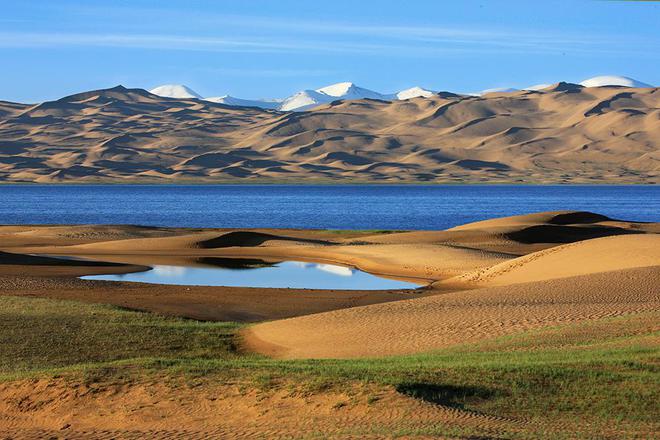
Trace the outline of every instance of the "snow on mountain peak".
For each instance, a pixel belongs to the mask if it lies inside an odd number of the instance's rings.
[[[387,101],[398,100],[403,100],[422,97],[427,98],[437,94],[438,92],[417,86],[391,94],[382,94],[378,92],[360,87],[352,82],[340,82],[312,90],[302,90],[284,99],[246,99],[238,98],[228,95],[204,98],[186,86],[173,84],[163,85],[150,90],[151,93],[161,96],[173,98],[187,99],[194,98],[232,106],[256,107],[286,111],[302,111],[338,100],[374,99]],[[608,76],[599,76],[585,80],[578,85],[568,84],[572,87],[599,87],[604,86],[655,87],[627,77],[610,75]],[[519,91],[519,89],[511,88],[494,88],[485,90],[481,92],[468,94],[474,96],[479,96],[490,93],[507,93]],[[539,84],[522,89],[536,91],[547,89],[552,91],[553,84]]]
[[[523,90],[532,91],[539,91],[548,88],[552,86],[552,84],[548,84],[544,83],[543,84],[539,84],[527,87]]]
[[[374,91],[357,86],[351,82],[342,82],[320,88],[315,90],[317,92],[331,97],[343,99],[363,99],[365,98],[387,100],[389,97]]]
[[[397,100],[403,100],[410,99],[420,97],[428,98],[436,94],[437,92],[422,88],[417,86],[411,88],[403,90],[395,94]]]
[[[623,76],[607,75],[602,76],[598,76],[584,80],[579,84],[585,87],[619,86],[641,88],[650,88],[654,86],[644,83],[628,77]]]
[[[483,95],[491,93],[510,93],[514,92],[519,91],[519,89],[513,88],[490,88],[492,89],[488,89],[481,91],[479,95]]]
[[[365,89],[357,86],[351,82],[342,82],[327,86],[314,90],[305,90],[298,92],[282,101],[279,109],[285,111],[300,111],[341,99],[346,100],[352,100],[368,98],[373,99],[388,100],[390,97],[371,90]]]
[[[260,99],[254,100],[238,98],[228,95],[223,95],[223,96],[203,98],[206,101],[228,105],[232,106],[253,107],[258,107],[268,109],[279,109],[281,101],[275,100],[262,100]]]
[[[334,84],[330,85],[314,90],[317,92],[325,94],[329,96],[340,97],[346,95],[357,87],[351,82],[341,82]]]
[[[158,86],[150,90],[150,93],[160,96],[164,97],[184,99],[191,99],[189,98],[202,99],[201,95],[184,85],[172,84]]]
[[[307,109],[323,103],[327,103],[336,100],[329,95],[313,90],[304,90],[299,92],[298,92],[282,101],[279,109],[284,111],[301,110]]]

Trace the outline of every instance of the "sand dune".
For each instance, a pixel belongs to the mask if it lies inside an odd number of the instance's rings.
[[[605,182],[658,183],[660,159],[657,141],[660,135],[658,89],[605,87],[573,88],[561,84],[541,90],[490,94],[480,97],[443,94],[400,101],[356,100],[338,101],[299,113],[230,106],[192,99],[162,98],[139,89],[114,88],[87,92],[35,105],[0,102],[0,178],[5,181],[38,182],[142,181],[146,182],[263,180],[272,181],[318,180],[398,181]]]
[[[0,252],[0,265],[21,266],[71,266],[71,260],[65,259],[42,256],[20,254],[4,252]],[[123,265],[109,262],[89,261],[84,260],[82,261],[76,261],[74,265],[85,267],[110,267],[121,266]]]
[[[426,352],[459,344],[474,342],[542,327],[553,326],[660,309],[660,267],[653,266],[505,286],[457,292],[389,303],[347,309],[259,324],[245,331],[245,344],[251,349],[279,358],[336,358],[375,357]]]
[[[555,247],[533,253],[495,265],[489,268],[468,273],[447,281],[452,283],[457,281],[482,285],[506,285],[552,279],[625,269],[660,265],[660,234],[646,235],[620,236],[600,238]]]
[[[417,280],[422,284],[459,275],[471,270],[488,267],[508,259],[511,255],[493,251],[423,243],[383,244],[327,242],[313,239],[294,239],[288,236],[281,237],[275,236],[264,242],[253,240],[263,234],[237,231],[220,235],[216,232],[204,232],[167,237],[115,240],[67,246],[34,246],[16,247],[22,252],[67,255],[74,255],[104,259],[108,256],[124,256],[123,261],[133,260],[133,256],[165,255],[176,256],[259,258],[279,260],[296,260],[342,264],[356,267],[369,272],[406,279]],[[208,243],[229,243],[233,246],[208,246]],[[246,241],[235,241],[238,236],[246,237]]]
[[[256,325],[245,333],[246,346],[263,353],[286,358],[320,358],[378,356],[421,352],[518,332],[527,329],[660,309],[660,234],[625,234],[616,236],[586,240],[548,248],[436,283],[460,291],[430,297],[337,311]],[[557,220],[575,221],[577,216],[571,213],[546,213],[537,215],[497,220],[470,225],[464,229],[511,228],[514,223],[523,228],[531,221]],[[490,286],[475,290],[463,290],[474,286]],[[609,219],[593,217],[589,221]]]
[[[262,245],[265,243],[275,241],[289,241],[300,244],[330,244],[326,241],[304,238],[296,238],[287,236],[268,234],[259,232],[243,231],[236,231],[227,233],[215,238],[203,241],[197,243],[197,246],[206,249],[233,247],[253,247]]]
[[[16,252],[73,255],[158,255],[206,257],[219,256],[268,258],[277,260],[296,259],[346,264],[374,273],[413,279],[432,281],[446,280],[468,282],[454,277],[461,275],[469,277],[500,264],[508,264],[512,258],[551,248],[557,245],[595,237],[640,234],[655,232],[658,224],[651,224],[617,221],[596,214],[564,211],[503,218],[474,223],[442,231],[422,231],[379,234],[333,234],[321,231],[281,230],[200,230],[124,227],[1,227],[0,233],[5,245],[13,244]]]
[[[421,244],[443,245],[504,253],[513,256],[519,256],[560,244],[601,237],[638,233],[660,233],[660,225],[656,223],[645,223],[618,221],[595,213],[572,211],[558,211],[556,212],[546,212],[493,219],[466,224],[443,231],[420,231],[374,236],[362,237],[360,240],[383,244]]]
[[[246,346],[259,352],[282,357],[314,358],[376,356],[422,352],[537,328],[586,321],[660,309],[660,224],[627,222],[588,212],[558,211],[487,220],[440,231],[335,234],[330,231],[145,228],[130,226],[2,226],[0,232],[3,245],[0,256],[0,294],[23,294],[115,304],[131,308],[200,319],[227,319],[252,322],[270,319],[283,319],[254,325],[245,333]],[[412,292],[392,291],[373,292],[209,287],[187,287],[184,296],[178,286],[98,282],[70,279],[85,274],[140,270],[147,265],[192,261],[194,265],[213,264],[214,259],[226,258],[261,259],[268,261],[292,260],[339,263],[386,276],[429,283],[427,288]],[[28,256],[24,254],[56,254],[78,256],[133,266],[93,265]]]

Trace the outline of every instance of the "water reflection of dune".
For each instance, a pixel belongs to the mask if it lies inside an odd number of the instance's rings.
[[[315,269],[341,276],[345,276],[349,277],[354,274],[354,270],[348,267],[334,265],[328,264],[312,263],[297,261],[292,261],[291,264],[297,267],[308,269]]]
[[[186,271],[185,267],[178,266],[158,265],[154,265],[153,268],[153,274],[166,277],[182,277]]]
[[[325,264],[317,264],[316,267],[317,269],[337,275],[344,276],[353,276],[353,271],[351,268],[340,266]]]
[[[283,261],[275,263],[266,263],[262,266],[240,266],[241,270],[235,268],[185,266],[175,264],[151,264],[151,270],[122,274],[87,275],[80,278],[93,280],[136,282],[159,284],[208,286],[275,288],[328,289],[372,290],[401,289],[413,289],[418,287],[412,283],[381,278],[352,267],[320,263],[292,261]]]

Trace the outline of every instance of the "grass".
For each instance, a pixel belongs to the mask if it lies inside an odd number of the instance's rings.
[[[282,361],[238,353],[234,337],[242,325],[231,323],[205,323],[124,310],[110,306],[32,298],[0,297],[0,379],[65,373],[91,375],[98,379],[112,380],[112,375],[126,375],[127,371],[203,380],[239,380],[263,390],[292,384],[313,393],[357,382],[392,386],[402,394],[447,406],[501,417],[526,418],[535,421],[564,421],[574,425],[610,429],[649,429],[655,425],[660,397],[660,360],[658,314],[652,313],[542,330],[420,355],[375,359]],[[438,435],[440,429],[429,424],[428,433]]]
[[[205,323],[189,320],[161,317],[152,314],[128,311],[111,306],[35,298],[1,297],[0,302],[0,374],[15,374],[80,364],[102,363],[126,359],[158,356],[167,359],[225,359],[238,356],[234,346],[234,335],[239,325],[232,323]]]

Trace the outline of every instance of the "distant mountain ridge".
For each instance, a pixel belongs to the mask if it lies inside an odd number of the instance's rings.
[[[580,85],[587,87],[617,86],[623,87],[642,88],[649,88],[654,86],[628,77],[620,76],[616,76],[606,75],[604,76],[599,76],[588,79],[581,82],[580,81]]]
[[[589,87],[561,82],[535,91],[495,92],[476,97],[443,92],[404,100],[358,99],[336,99],[301,112],[290,112],[188,98],[161,97],[141,89],[113,88],[84,92],[36,105],[0,102],[0,179],[4,182],[152,182],[456,182],[595,183],[660,183],[660,88]]]
[[[337,100],[375,99],[388,101],[412,99],[419,97],[429,97],[440,92],[416,86],[395,93],[385,94],[358,86],[351,82],[341,82],[312,90],[303,90],[283,99],[261,99],[257,100],[237,98],[228,95],[204,98],[186,86],[173,84],[160,86],[150,90],[150,92],[163,97],[178,98],[195,98],[235,106],[241,106],[256,107],[286,111],[302,111]],[[627,77],[610,75],[594,77],[583,81],[579,84],[587,87],[610,86],[637,87],[647,88],[653,86]],[[467,93],[466,95],[478,96],[490,93],[509,93],[519,91],[515,88],[503,87],[487,89],[477,93]],[[540,84],[525,88],[524,90],[539,90],[551,86],[551,84]]]
[[[205,99],[203,97],[188,87],[183,85],[170,84],[168,85],[162,85],[150,90],[150,92],[156,95],[164,97],[177,98],[177,99],[184,98],[182,99],[190,98]]]
[[[212,102],[224,104],[232,106],[251,107],[258,107],[266,109],[280,109],[283,101],[273,100],[272,101],[266,100],[251,100],[238,98],[227,95],[223,95],[225,96],[215,97],[203,98],[204,100]]]

